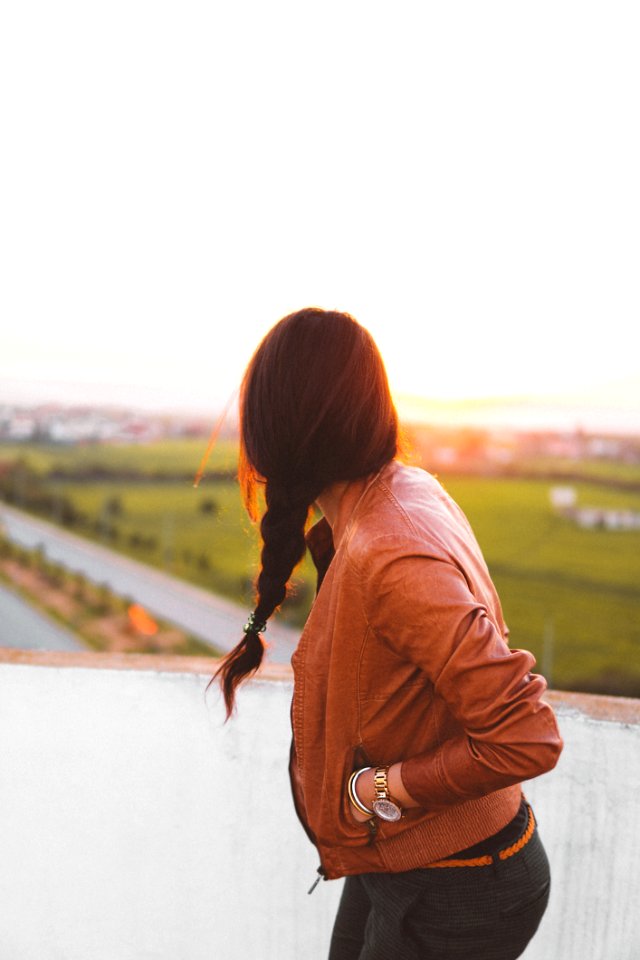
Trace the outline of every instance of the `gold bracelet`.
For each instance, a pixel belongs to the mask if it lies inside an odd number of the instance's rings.
[[[367,808],[360,800],[356,792],[356,782],[359,776],[366,771],[372,769],[371,767],[365,767],[353,772],[350,777],[348,783],[348,792],[351,803],[358,811],[370,817],[375,816],[374,811]]]

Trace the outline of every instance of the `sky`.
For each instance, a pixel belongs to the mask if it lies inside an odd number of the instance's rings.
[[[283,315],[308,304],[349,311],[372,332],[381,349],[395,394],[439,402],[524,397],[540,404],[557,397],[586,408],[604,404],[640,425],[640,126],[638,119],[640,8],[632,2],[382,2],[375,0],[181,2],[36,2],[20,0],[0,12],[0,326],[0,401],[121,402],[146,407],[217,410],[233,392],[259,339]]]

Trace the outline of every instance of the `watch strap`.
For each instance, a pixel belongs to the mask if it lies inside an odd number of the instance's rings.
[[[386,821],[395,821],[400,819],[404,816],[404,812],[400,804],[394,798],[390,796],[388,786],[388,767],[382,766],[375,769],[374,780],[374,785],[376,793],[373,803],[373,811],[375,815]]]
[[[378,799],[388,799],[389,795],[388,784],[388,767],[381,766],[376,768],[374,776],[374,786],[376,793]]]

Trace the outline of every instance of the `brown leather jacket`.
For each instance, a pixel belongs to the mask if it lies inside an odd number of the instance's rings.
[[[479,546],[462,511],[430,473],[392,461],[372,478],[351,482],[342,498],[333,531],[324,518],[306,536],[319,573],[319,590],[292,660],[295,681],[291,712],[293,732],[290,775],[296,809],[321,858],[320,872],[328,879],[370,871],[396,872],[422,866],[479,842],[504,827],[519,809],[522,782],[554,768],[563,745],[551,707],[540,699],[547,685],[542,677],[529,672],[536,661],[529,652],[507,647],[508,632],[497,596]],[[345,785],[351,772],[362,765],[390,764],[402,760],[402,779],[408,793],[424,807],[410,809],[398,823],[376,822],[376,831],[353,818]]]

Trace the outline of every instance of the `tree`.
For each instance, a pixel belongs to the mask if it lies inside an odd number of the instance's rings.
[[[124,513],[124,508],[122,500],[120,496],[115,495],[105,499],[103,506],[103,515],[111,519],[115,519],[117,517],[121,517]]]
[[[220,508],[218,502],[212,498],[208,498],[203,500],[202,500],[199,506],[199,510],[201,513],[213,516],[218,516],[220,512]]]

